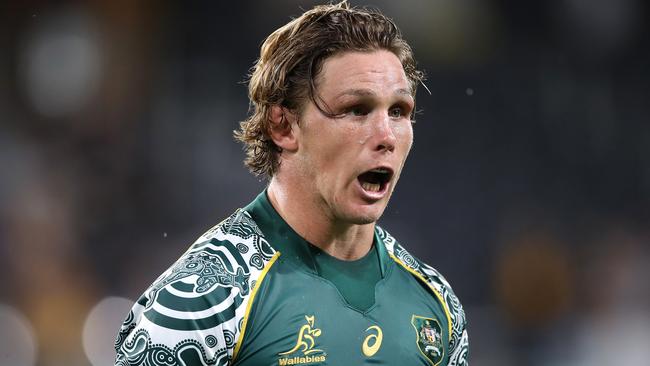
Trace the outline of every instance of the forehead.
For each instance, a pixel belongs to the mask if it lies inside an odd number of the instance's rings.
[[[324,97],[333,96],[348,89],[363,89],[368,90],[375,94],[407,94],[411,97],[410,86],[402,65],[397,56],[388,50],[378,50],[370,52],[363,52],[349,51],[334,55],[325,60],[317,81],[319,91]]]

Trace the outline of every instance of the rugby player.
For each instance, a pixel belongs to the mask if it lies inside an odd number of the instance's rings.
[[[352,8],[345,2],[313,8],[272,33],[264,43],[248,82],[252,113],[235,134],[247,150],[246,164],[254,173],[268,177],[268,187],[251,202],[202,235],[185,254],[153,283],[134,305],[121,328],[116,341],[116,365],[430,365],[467,366],[468,340],[464,311],[446,280],[435,270],[412,256],[386,231],[376,224],[387,206],[413,143],[412,115],[414,111],[416,90],[422,79],[411,50],[393,22],[378,11]]]

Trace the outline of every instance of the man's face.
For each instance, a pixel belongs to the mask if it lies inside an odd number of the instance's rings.
[[[342,117],[332,118],[325,115],[311,102],[306,105],[295,128],[298,144],[296,155],[296,166],[301,175],[301,185],[307,196],[332,220],[339,223],[364,224],[375,222],[383,213],[398,179],[413,141],[413,133],[411,119],[414,103],[409,83],[399,59],[390,51],[380,50],[366,53],[346,52],[330,57],[324,63],[316,84],[322,107]]]

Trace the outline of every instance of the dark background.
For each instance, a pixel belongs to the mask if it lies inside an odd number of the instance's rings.
[[[396,192],[380,223],[416,255],[442,272],[451,283],[469,315],[470,365],[643,365],[650,356],[650,269],[650,48],[647,4],[640,0],[554,0],[550,1],[406,0],[351,4],[376,6],[400,25],[429,81],[418,91],[414,146]],[[204,231],[250,201],[266,184],[245,171],[241,146],[232,140],[232,132],[247,115],[248,103],[244,81],[265,36],[316,3],[311,1],[235,2],[201,1],[168,2],[124,1],[25,1],[0,4],[0,339],[0,365],[110,365],[113,337],[131,302]]]

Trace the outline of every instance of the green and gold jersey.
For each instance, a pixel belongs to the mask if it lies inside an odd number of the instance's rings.
[[[235,213],[200,237],[177,262],[158,278],[134,305],[122,326],[116,340],[116,365],[227,365],[248,366],[271,365],[439,365],[456,366],[467,365],[468,341],[464,311],[446,280],[434,269],[418,261],[399,245],[393,237],[376,226],[373,252],[376,256],[379,276],[374,284],[374,294],[365,287],[365,295],[354,301],[349,289],[344,289],[320,268],[324,262],[317,258],[313,247],[292,230],[274,209],[263,192],[251,204]]]

